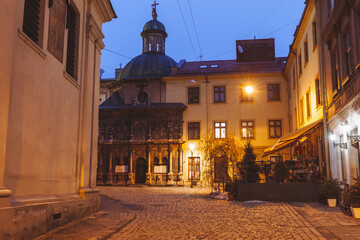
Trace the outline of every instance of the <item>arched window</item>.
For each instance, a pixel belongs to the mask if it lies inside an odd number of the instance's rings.
[[[157,157],[155,157],[153,161],[154,163],[154,165],[159,165],[159,158]]]
[[[162,164],[164,165],[168,165],[168,160],[165,156],[162,160]]]
[[[160,44],[158,42],[156,45],[156,51],[158,51],[159,53],[160,49]]]
[[[151,51],[152,51],[152,45],[153,44],[149,43],[148,50]]]

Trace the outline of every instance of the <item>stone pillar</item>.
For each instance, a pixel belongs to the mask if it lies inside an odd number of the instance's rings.
[[[129,179],[128,183],[131,184],[135,184],[134,165],[133,167],[134,163],[133,162],[133,154],[131,146],[129,146],[129,165],[130,163],[129,170],[129,174],[128,172]]]
[[[173,185],[174,183],[173,165],[173,154],[172,147],[169,143],[168,150],[169,167],[168,178],[167,184],[169,185]]]
[[[179,160],[178,165],[179,167],[178,180],[177,184],[180,185],[184,185],[183,170],[183,153],[182,146],[180,143],[178,150],[178,162]]]
[[[114,153],[110,152],[109,159],[109,172],[107,174],[107,179],[106,183],[108,184],[112,184],[112,158],[113,154]]]
[[[151,152],[149,148],[149,146],[147,146],[147,150],[146,152],[147,156],[146,156],[148,163],[148,172],[146,174],[146,184],[150,185],[152,184],[151,177],[152,177],[151,174]]]

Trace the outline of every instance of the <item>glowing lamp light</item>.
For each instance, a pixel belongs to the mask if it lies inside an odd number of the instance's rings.
[[[191,151],[193,151],[195,149],[195,145],[194,144],[190,144],[189,146]]]
[[[195,85],[196,83],[196,81],[192,79],[192,80],[189,81],[190,84]]]
[[[254,90],[255,89],[251,86],[246,86],[245,88],[245,92],[249,94],[251,94]]]
[[[330,140],[335,141],[336,139],[337,138],[335,134],[330,134],[329,137]]]

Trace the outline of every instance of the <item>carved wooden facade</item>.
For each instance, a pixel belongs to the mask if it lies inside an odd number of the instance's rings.
[[[145,183],[151,185],[183,185],[183,167],[181,163],[183,124],[183,112],[186,107],[182,104],[151,104],[144,106],[139,106],[125,105],[121,108],[115,109],[100,109],[99,126],[99,142],[98,175],[97,180],[98,184],[124,184]]]

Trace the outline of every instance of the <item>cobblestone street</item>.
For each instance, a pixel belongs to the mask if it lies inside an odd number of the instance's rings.
[[[39,240],[52,239],[96,240],[105,239],[360,239],[360,221],[344,214],[337,208],[329,208],[318,203],[294,203],[246,202],[236,202],[224,200],[213,199],[208,196],[210,189],[189,188],[145,187],[100,187],[100,192],[102,196],[102,210],[97,213],[56,229],[35,239]]]

